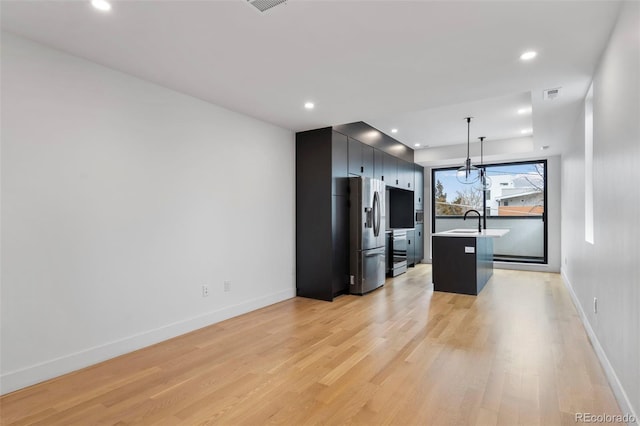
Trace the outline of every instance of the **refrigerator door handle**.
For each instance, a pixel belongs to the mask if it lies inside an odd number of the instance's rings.
[[[381,218],[380,205],[379,195],[377,191],[374,192],[373,204],[374,226],[374,236],[379,236]]]

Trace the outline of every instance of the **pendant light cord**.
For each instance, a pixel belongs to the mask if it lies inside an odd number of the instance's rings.
[[[468,126],[468,136],[467,141],[468,139],[467,150],[467,159],[471,158],[470,157],[470,146],[469,148],[470,142],[470,125],[471,117],[466,117],[466,119]]]

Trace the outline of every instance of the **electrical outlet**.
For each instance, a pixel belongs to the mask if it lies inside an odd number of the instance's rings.
[[[202,285],[202,297],[207,297],[209,294],[209,286],[207,285]]]
[[[230,292],[231,290],[231,282],[229,281],[225,281],[224,284],[224,292]]]
[[[597,297],[594,297],[593,300],[593,310],[597,315],[598,307],[598,301]]]

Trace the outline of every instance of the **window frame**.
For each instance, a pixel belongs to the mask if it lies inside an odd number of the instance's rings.
[[[481,166],[475,166],[481,168],[501,166],[513,166],[531,164],[543,164],[544,168],[543,189],[544,210],[542,214],[543,228],[543,259],[541,260],[505,259],[496,260],[494,255],[494,261],[513,263],[542,264],[548,264],[548,192],[548,168],[547,159],[541,159],[537,160],[531,160],[491,163],[487,163]],[[435,200],[436,172],[458,170],[458,166],[450,167],[431,168],[431,234],[435,233],[436,225],[436,205]],[[486,218],[487,202],[486,193],[483,191],[483,206],[482,210],[483,214],[482,218],[484,227],[486,228]],[[528,216],[488,216],[489,218],[494,217],[507,218],[515,220],[524,218]],[[462,218],[462,215],[449,216],[450,217]]]

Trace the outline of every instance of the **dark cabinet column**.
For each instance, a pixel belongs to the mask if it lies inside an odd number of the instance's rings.
[[[416,224],[415,229],[415,263],[421,263],[424,258],[424,224]]]
[[[330,301],[337,295],[347,291],[348,279],[348,225],[349,221],[348,198],[348,144],[347,137],[328,128],[296,133],[296,279],[297,295],[305,297]]]
[[[424,191],[424,169],[421,165],[414,164],[414,180],[415,184],[414,193],[415,198],[414,203],[416,210],[424,210]]]
[[[415,234],[416,234],[414,229],[410,229],[412,230],[407,230],[407,265],[412,266],[416,264],[415,255],[415,246],[416,248]]]

